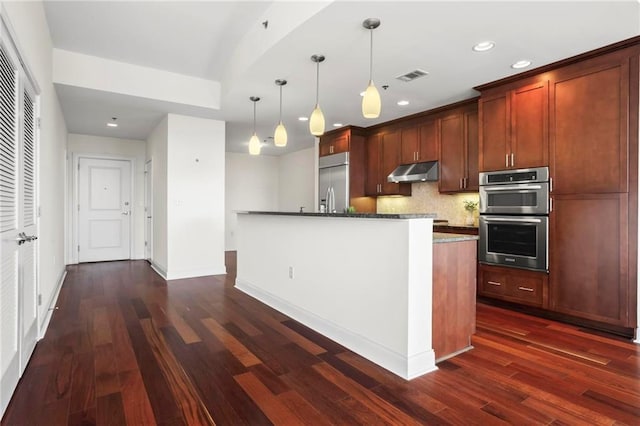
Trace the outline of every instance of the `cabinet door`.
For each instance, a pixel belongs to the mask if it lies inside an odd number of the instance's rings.
[[[505,170],[508,166],[507,157],[509,150],[510,118],[510,109],[508,103],[507,93],[496,96],[487,98],[480,98],[479,103],[480,133],[479,148],[479,171]]]
[[[334,139],[332,144],[333,148],[332,152],[333,154],[337,153],[348,152],[350,147],[349,144],[350,134],[348,131],[344,131],[344,132],[337,134]]]
[[[383,134],[382,139],[381,161],[380,164],[381,166],[379,178],[382,185],[382,193],[390,195],[399,193],[399,184],[390,182],[387,181],[387,177],[400,163],[400,132],[398,131]]]
[[[462,114],[455,114],[438,120],[440,129],[439,133],[440,147],[440,171],[439,188],[440,192],[449,192],[460,191],[462,188],[462,180],[465,176],[464,158],[465,154],[464,149],[464,123]]]
[[[596,194],[594,195],[555,195],[554,200],[554,209],[550,216],[550,301],[551,309],[560,312],[575,316],[622,326],[634,326],[635,312],[629,303],[636,304],[636,300],[630,301],[629,263],[628,254],[629,249],[628,204],[628,194]]]
[[[511,92],[511,115],[512,123],[511,127],[510,144],[510,168],[522,168],[548,166],[548,82],[542,82],[517,89]]]
[[[551,174],[554,180],[554,193],[561,194],[626,192],[628,188],[628,126],[627,122],[629,114],[629,58],[624,58],[612,64],[584,70],[578,74],[564,77],[553,82],[551,92]]]
[[[418,127],[412,127],[401,130],[401,153],[400,164],[406,164],[415,163],[418,161],[419,139],[419,131]]]
[[[418,159],[420,162],[429,161],[438,161],[437,136],[437,125],[435,120],[431,120],[421,125],[419,131],[419,142]]]
[[[377,196],[380,189],[379,185],[381,182],[379,181],[380,171],[380,154],[381,134],[375,134],[368,137],[366,143],[366,162],[367,166],[365,188],[366,195],[373,196]]]
[[[331,141],[323,141],[322,138],[319,144],[319,156],[323,156],[330,155],[331,153]]]
[[[464,113],[466,136],[465,134],[466,154],[466,182],[465,189],[477,191],[479,190],[479,170],[478,165],[479,161],[478,142],[478,112],[476,111]]]

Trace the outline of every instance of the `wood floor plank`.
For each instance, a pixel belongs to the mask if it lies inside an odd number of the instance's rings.
[[[260,382],[252,372],[248,372],[234,377],[247,394],[253,399],[260,408],[273,423],[277,425],[305,425],[303,419],[298,418],[294,412],[293,412],[275,396],[269,390],[265,385]]]
[[[182,416],[186,423],[192,425],[210,425],[215,424],[210,414],[207,410],[192,384],[173,354],[168,348],[162,336],[154,326],[149,318],[141,320],[142,327],[148,341],[155,357],[177,403],[181,410]]]
[[[211,318],[203,318],[201,321],[210,332],[227,347],[228,350],[246,367],[251,367],[249,366],[260,364],[261,360],[248,350],[245,346],[226,330],[221,325]]]
[[[39,342],[1,422],[1,426],[32,425],[150,425],[169,426],[212,423],[238,425],[304,424],[320,425],[421,424],[489,425],[499,424],[600,425],[640,425],[640,346],[603,333],[478,303],[476,333],[472,338],[474,349],[438,364],[438,370],[407,382],[234,288],[235,255],[227,254],[229,275],[165,282],[143,260],[70,265],[45,337]]]
[[[96,424],[102,426],[118,426],[126,424],[121,395],[119,392],[117,392],[97,397]]]

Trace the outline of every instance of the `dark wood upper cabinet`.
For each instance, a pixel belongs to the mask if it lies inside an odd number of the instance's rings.
[[[548,106],[549,90],[548,81],[541,81],[515,88],[501,88],[493,89],[482,95],[479,102],[480,124],[479,171],[485,171],[548,166],[548,124],[549,110]]]
[[[465,175],[464,160],[464,120],[462,114],[458,113],[442,118],[438,120],[440,140],[440,151],[439,188],[440,192],[454,192],[462,190],[463,186],[463,179]]]
[[[328,133],[320,137],[319,148],[319,156],[323,156],[350,151],[350,128],[345,128],[335,132]]]
[[[400,164],[409,164],[418,162],[419,144],[419,128],[417,126],[406,128],[401,130],[401,153]]]
[[[400,164],[409,164],[428,161],[438,161],[437,140],[437,125],[435,119],[430,119],[423,123],[401,129],[401,153]]]
[[[400,164],[401,152],[401,134],[399,130],[394,131],[384,132],[371,135],[367,140],[367,168],[366,195],[370,196],[391,195],[411,195],[411,184],[407,183],[392,183],[387,181],[388,175]]]
[[[450,114],[438,119],[438,135],[440,151],[439,174],[439,192],[461,192],[478,190],[478,122],[477,107],[474,103],[472,106],[455,110]]]
[[[558,194],[599,193],[626,192],[628,187],[628,153],[629,149],[628,132],[629,106],[629,58],[619,59],[612,62],[602,64],[561,76],[552,84],[551,129],[551,174],[554,180],[554,192]]]

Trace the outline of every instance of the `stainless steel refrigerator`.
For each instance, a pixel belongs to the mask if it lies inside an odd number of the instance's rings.
[[[349,207],[349,152],[319,157],[319,206],[325,204],[327,213],[342,213]]]

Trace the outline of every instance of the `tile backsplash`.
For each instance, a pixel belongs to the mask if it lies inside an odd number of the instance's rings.
[[[393,196],[389,197],[377,197],[377,213],[436,213],[438,219],[447,219],[449,224],[456,225],[465,224],[468,214],[464,208],[463,201],[467,200],[478,201],[479,197],[478,193],[448,194],[440,194],[438,191],[438,186],[437,182],[421,182],[412,184],[412,196],[408,197]],[[474,211],[475,224],[477,225],[478,210]]]

